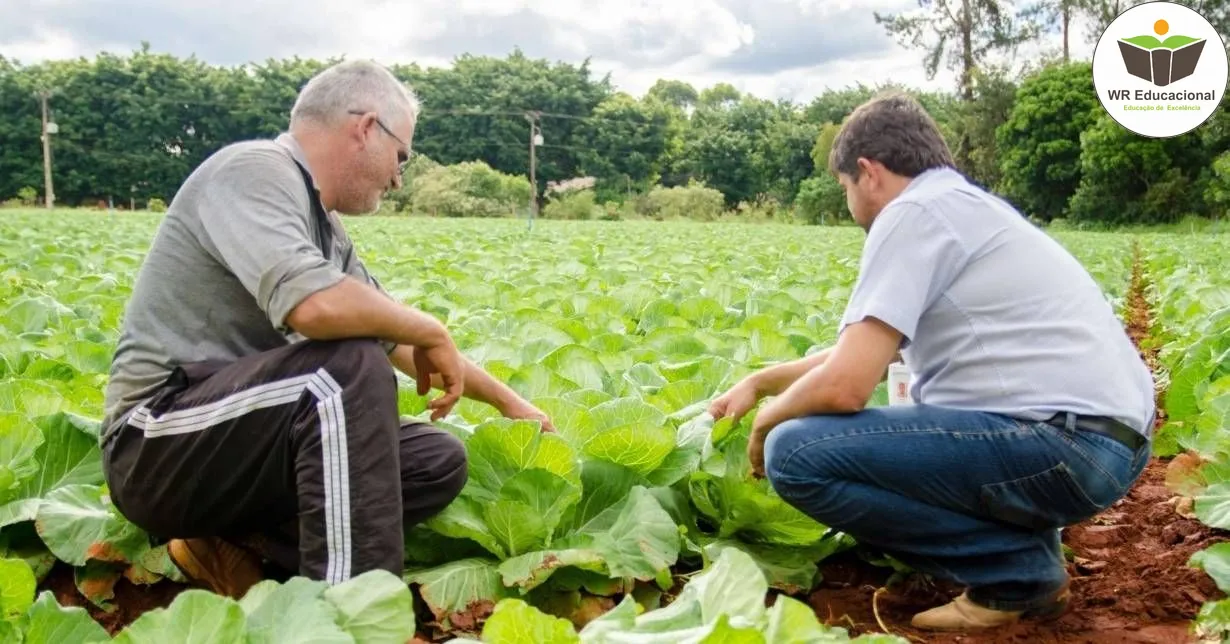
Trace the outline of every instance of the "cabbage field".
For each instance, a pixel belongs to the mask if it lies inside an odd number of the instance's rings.
[[[0,642],[389,642],[424,641],[566,643],[931,641],[877,602],[892,588],[866,596],[873,620],[827,613],[817,595],[833,577],[823,566],[838,559],[881,571],[884,586],[912,577],[902,565],[795,511],[750,473],[744,449],[751,420],[713,422],[704,411],[709,400],[755,368],[796,358],[830,342],[857,274],[863,232],[856,228],[657,222],[543,222],[393,218],[352,218],[346,224],[368,266],[391,294],[445,320],[463,352],[551,415],[559,433],[542,435],[534,423],[504,420],[487,406],[465,400],[441,425],[466,441],[471,477],[457,502],[408,534],[405,574],[369,573],[334,587],[300,578],[266,580],[239,601],[180,586],[183,580],[165,553],[111,507],[102,477],[97,435],[107,371],[133,278],[158,222],[157,216],[76,211],[0,211],[0,538]],[[1230,546],[1219,537],[1230,524],[1230,279],[1224,265],[1227,236],[1054,233],[1087,266],[1122,316],[1143,315],[1137,339],[1155,367],[1165,414],[1156,450],[1176,516],[1200,524],[1210,546],[1175,564],[1210,579],[1191,612],[1153,620],[1218,640],[1230,627]],[[423,414],[426,402],[407,378],[401,388],[401,412],[408,417]],[[137,612],[123,602],[144,593],[165,599]],[[882,387],[873,404],[886,404]]]

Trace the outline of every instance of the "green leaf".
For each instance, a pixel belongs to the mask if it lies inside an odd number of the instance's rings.
[[[42,432],[22,415],[14,413],[0,413],[0,504],[13,489],[39,472],[40,466],[35,454],[43,442]]]
[[[38,512],[36,526],[39,534],[52,552],[61,560],[77,566],[85,565],[90,559],[111,562],[131,562],[141,556],[149,547],[147,534],[118,513],[99,486],[76,484],[58,488],[48,493]]]
[[[776,598],[773,606],[768,612],[768,625],[765,633],[767,641],[773,644],[818,644],[826,642],[844,642],[850,639],[844,629],[821,626],[813,609],[807,605],[789,596],[781,595]]]
[[[101,454],[97,442],[97,426],[91,422],[70,414],[61,413],[41,419],[38,423],[44,442],[35,449],[34,458],[41,466],[37,475],[28,479],[7,494],[0,493],[0,527],[23,521],[35,520],[42,499],[52,490],[77,484],[100,485],[104,482],[101,465]]]
[[[414,637],[416,624],[413,609],[413,598],[410,589],[399,577],[380,569],[364,573],[324,591],[324,598],[336,606],[339,612],[337,623],[360,644],[384,642],[406,642]]]
[[[1230,592],[1230,543],[1219,543],[1192,554],[1187,565],[1203,570],[1215,581],[1222,592]]]
[[[343,630],[337,623],[338,609],[323,597],[328,585],[320,581],[310,580],[304,577],[293,577],[283,585],[271,580],[265,580],[252,587],[238,605],[246,615],[248,639],[252,644],[290,642],[342,644],[355,642],[354,638]]]
[[[658,468],[675,448],[675,432],[667,422],[665,415],[655,407],[638,399],[622,398],[603,403],[592,409],[593,432],[583,445],[583,452],[587,457],[604,460],[624,466],[642,475],[646,475]]]
[[[34,601],[36,586],[36,581],[32,570],[24,560],[18,559],[0,559],[0,619],[7,621],[15,621],[24,614]]]
[[[576,344],[569,344],[558,348],[541,359],[543,365],[582,388],[604,390],[607,378],[607,372],[597,354],[592,350]]]
[[[1230,631],[1230,599],[1222,599],[1220,600],[1207,602],[1202,605],[1195,621],[1197,632],[1205,638],[1211,638],[1215,641],[1224,641],[1226,636]]]
[[[407,572],[405,576],[406,581],[420,585],[420,592],[429,609],[437,620],[444,621],[454,614],[487,604],[493,605],[510,594],[501,583],[495,562],[485,559],[471,558],[453,562],[429,569]]]
[[[156,609],[145,613],[121,632],[113,641],[117,644],[213,644],[220,642],[246,642],[247,624],[244,611],[237,601],[204,590],[190,589],[179,593],[169,607]]]
[[[1230,482],[1222,482],[1210,486],[1200,494],[1195,497],[1195,511],[1198,518],[1205,524],[1215,528],[1230,529]]]
[[[581,642],[572,624],[567,620],[545,614],[519,599],[504,599],[498,603],[482,631],[483,642],[490,644],[569,644]]]
[[[42,591],[29,611],[29,626],[25,633],[24,643],[29,644],[60,644],[68,642],[86,644],[111,641],[110,636],[89,614],[83,607],[63,607],[59,605],[51,591]]]

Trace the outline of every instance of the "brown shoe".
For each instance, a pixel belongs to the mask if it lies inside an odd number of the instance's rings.
[[[263,579],[260,559],[251,553],[222,539],[221,538],[172,539],[168,544],[168,554],[173,562],[191,582],[215,593],[239,600],[254,585]]]
[[[935,631],[968,631],[983,630],[1015,624],[1022,618],[1052,619],[1062,615],[1067,608],[1070,600],[1070,587],[1066,584],[1056,592],[1052,601],[1046,605],[1026,611],[1007,611],[990,609],[976,604],[969,599],[968,593],[964,593],[949,603],[915,615],[910,624],[916,628]]]

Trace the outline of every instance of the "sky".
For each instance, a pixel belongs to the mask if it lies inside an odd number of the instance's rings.
[[[640,96],[659,78],[685,80],[700,90],[722,81],[761,97],[805,103],[828,88],[894,82],[922,89],[954,89],[955,73],[944,69],[933,79],[926,79],[920,51],[903,48],[874,20],[874,11],[888,13],[917,11],[917,0],[637,0],[618,5],[604,0],[239,0],[0,0],[0,55],[26,63],[83,56],[89,58],[103,50],[123,54],[149,42],[152,50],[229,66],[275,58],[369,58],[382,62],[445,66],[462,53],[503,57],[518,47],[529,57],[578,63],[588,58],[596,77],[609,73],[616,88]],[[1073,56],[1088,59],[1093,51],[1079,28],[1072,40]],[[1045,44],[1059,47],[1058,34]]]

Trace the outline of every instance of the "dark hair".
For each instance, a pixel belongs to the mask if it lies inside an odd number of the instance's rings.
[[[859,172],[857,160],[861,157],[881,163],[892,172],[912,179],[927,170],[942,167],[956,167],[952,155],[934,120],[914,98],[901,92],[891,92],[876,96],[858,107],[848,116],[835,138],[829,155],[829,169],[833,174],[842,173],[857,179]]]

